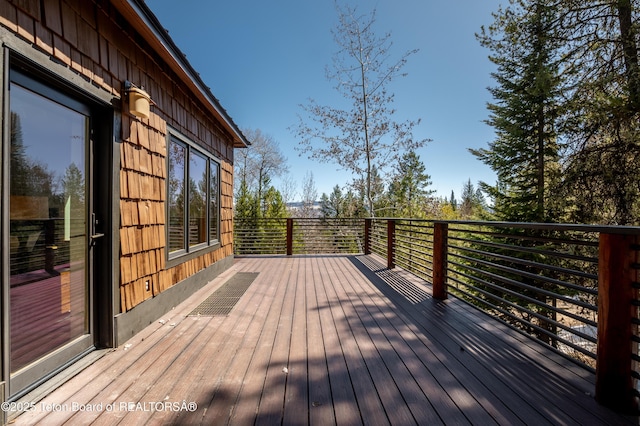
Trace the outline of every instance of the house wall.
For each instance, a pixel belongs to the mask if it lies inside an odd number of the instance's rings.
[[[116,120],[114,127],[115,143],[119,145],[120,159],[115,159],[114,170],[119,170],[115,179],[114,198],[119,205],[119,218],[114,218],[115,245],[119,246],[117,283],[119,298],[119,313],[125,313],[212,265],[232,255],[233,138],[163,60],[145,41],[109,1],[101,0],[0,0],[0,24],[51,62],[51,70],[62,69],[72,71],[103,97],[112,96]],[[220,245],[202,251],[182,263],[168,262],[165,247],[167,155],[167,125],[220,159],[221,184]],[[144,87],[154,102],[149,119],[140,119],[129,114],[124,89],[125,79]]]

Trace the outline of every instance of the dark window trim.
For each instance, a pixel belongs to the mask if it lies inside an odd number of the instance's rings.
[[[215,157],[211,160],[217,164],[217,190],[216,194],[217,202],[217,207],[218,213],[216,219],[216,237],[215,241],[220,245],[220,238],[221,216],[221,210],[222,212],[221,203],[221,188],[222,184],[221,179],[221,162]],[[209,208],[210,197],[207,201],[207,211]],[[208,221],[209,226],[211,221],[209,216]],[[211,170],[209,170],[209,178],[211,175]],[[208,236],[210,239],[210,232]]]
[[[85,116],[90,117],[91,115],[91,109],[86,103],[81,102],[70,96],[64,93],[59,89],[53,87],[31,77],[19,70],[18,70],[13,67],[10,70],[10,80],[11,84],[16,84],[30,91],[61,105]]]
[[[189,247],[188,236],[188,232],[185,232],[183,249],[173,252],[169,252],[169,205],[168,198],[165,206],[166,224],[165,235],[167,243],[165,251],[166,253],[166,267],[170,268],[208,253],[216,250],[221,247],[220,236],[220,200],[221,184],[220,179],[221,161],[213,154],[207,151],[188,138],[183,135],[174,128],[168,127],[167,136],[167,155],[166,159],[167,171],[169,168],[170,143],[174,140],[186,147],[184,178],[185,184],[188,180],[189,172],[189,156],[193,150],[207,160],[207,174],[210,178],[210,162],[216,163],[218,168],[217,203],[218,207],[217,228],[217,240],[210,240],[209,224],[210,226],[209,208],[206,209],[207,215],[206,221],[207,225],[207,241],[193,246]],[[189,214],[187,202],[184,214],[184,223],[188,225]],[[169,179],[167,175],[167,197],[169,196]],[[207,198],[207,207],[210,199]],[[207,193],[208,197],[211,195]]]
[[[52,67],[48,60],[43,63],[39,58],[30,52],[26,53],[11,47],[10,46],[7,50],[10,60],[10,73],[18,72],[28,76],[29,78],[40,82],[50,89],[54,89],[65,94],[68,97],[77,99],[84,103],[88,103],[100,108],[105,108],[113,110],[115,96],[100,89],[75,73],[69,70],[65,67],[56,68]]]

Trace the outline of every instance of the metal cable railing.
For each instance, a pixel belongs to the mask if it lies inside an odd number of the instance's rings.
[[[485,223],[476,225],[462,224],[449,226],[448,255],[448,289],[450,293],[474,305],[509,325],[522,331],[591,369],[595,369],[597,334],[598,232],[565,230],[560,227],[549,227],[545,229],[523,229],[493,226]]]
[[[51,270],[69,264],[70,259],[76,259],[83,256],[85,248],[82,240],[86,237],[85,220],[67,220],[60,218],[37,220],[12,220],[10,224],[10,258],[9,265],[11,277],[40,270]]]
[[[362,225],[362,220],[358,219],[341,218],[331,219],[301,218],[292,219],[293,226],[292,241],[292,254],[340,254],[363,253],[364,235],[364,229]]]
[[[287,246],[287,219],[235,219],[234,228],[234,254],[286,254]]]
[[[362,219],[289,218],[287,219],[236,219],[234,227],[234,253],[238,255],[251,254],[341,254],[363,253],[364,229]]]
[[[431,281],[433,270],[433,221],[404,219],[396,221],[395,232],[395,259],[396,265],[403,268],[428,281]]]

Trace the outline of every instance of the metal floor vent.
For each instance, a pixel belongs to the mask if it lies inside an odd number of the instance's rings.
[[[260,273],[238,272],[228,280],[219,288],[215,291],[187,316],[225,316],[229,314],[233,308],[255,279]]]

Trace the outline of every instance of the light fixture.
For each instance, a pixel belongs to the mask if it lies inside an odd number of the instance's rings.
[[[125,81],[125,91],[129,97],[129,109],[130,113],[139,118],[149,118],[151,98],[149,94],[142,88],[138,87],[129,81]]]

